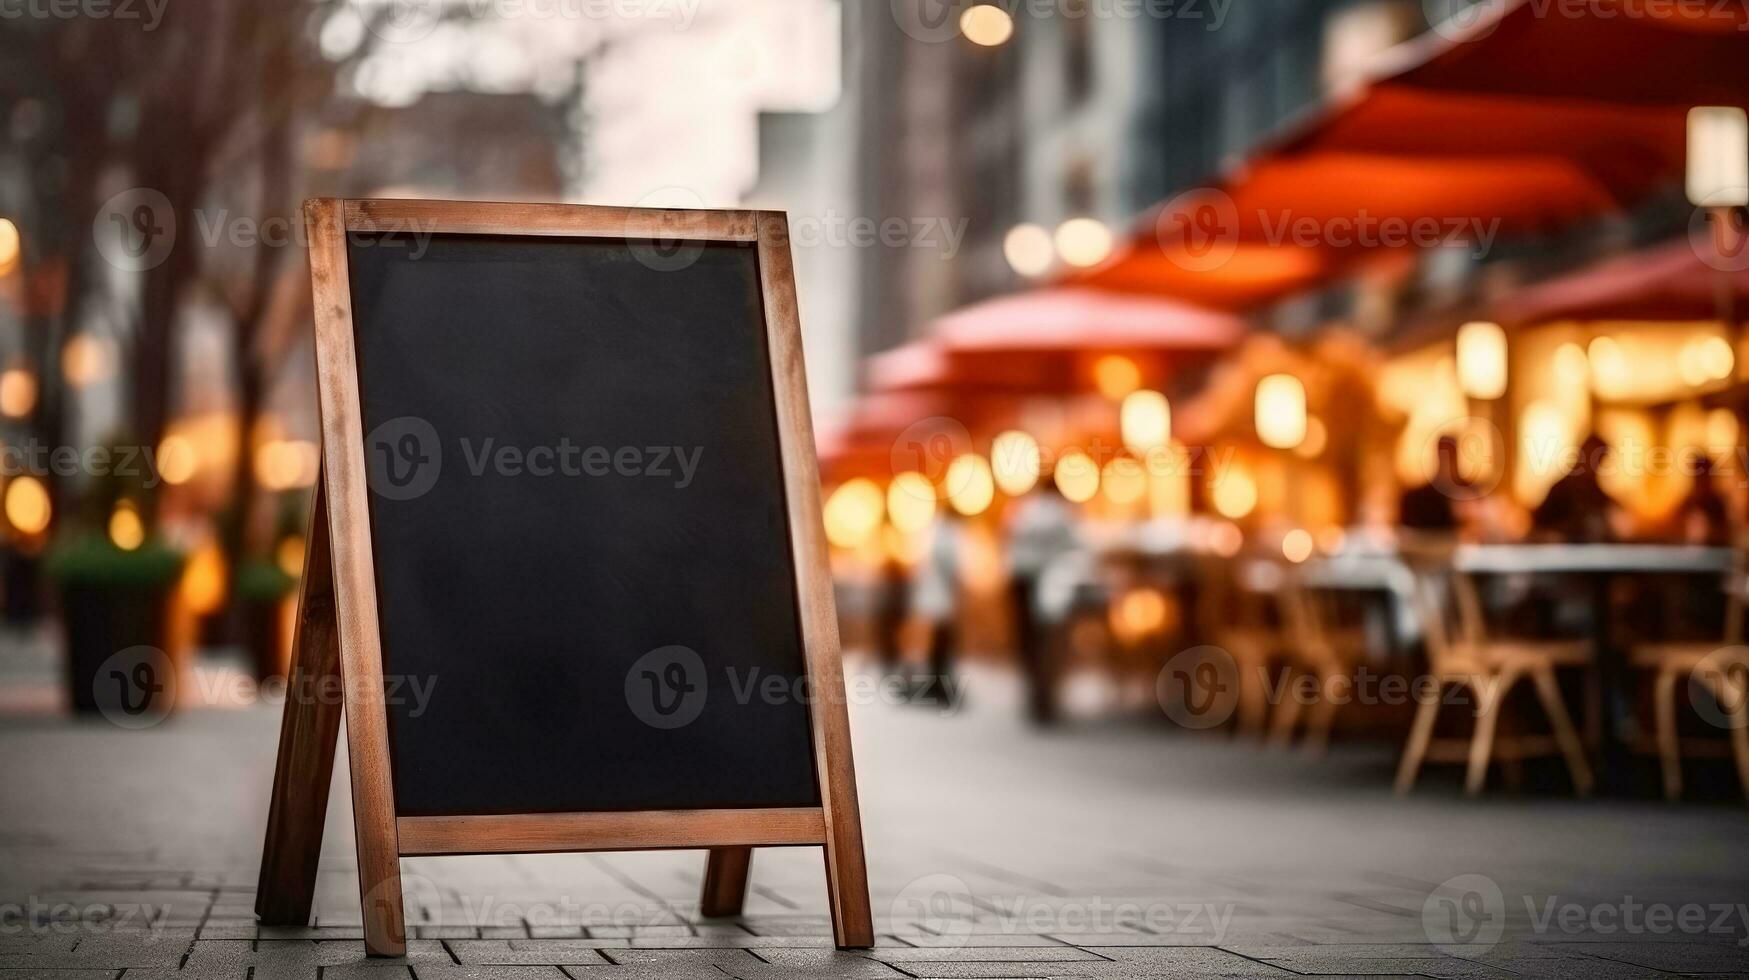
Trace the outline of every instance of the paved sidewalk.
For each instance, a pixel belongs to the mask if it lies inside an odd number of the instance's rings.
[[[404,862],[412,939],[406,962],[364,960],[344,781],[335,783],[314,925],[304,930],[264,929],[253,924],[252,904],[278,720],[274,707],[190,712],[141,733],[51,716],[0,715],[0,980],[282,980],[583,980],[587,977],[1288,977],[1298,975],[1599,978],[1749,973],[1749,816],[1740,807],[1502,795],[1474,802],[1458,795],[1455,775],[1437,773],[1409,800],[1390,795],[1393,747],[1344,745],[1317,762],[1141,720],[1085,721],[1045,735],[1022,727],[1008,678],[980,672],[962,717],[878,703],[852,709],[880,945],[860,954],[831,951],[818,850],[757,851],[747,915],[733,922],[701,922],[696,912],[701,852],[412,859]]]

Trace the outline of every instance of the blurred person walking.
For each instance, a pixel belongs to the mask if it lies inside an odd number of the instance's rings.
[[[952,668],[959,641],[959,593],[963,531],[961,516],[950,508],[943,508],[934,519],[927,550],[918,570],[912,592],[912,613],[925,624],[927,635],[925,676],[912,692],[912,702],[951,706],[956,702],[952,685]]]
[[[1041,726],[1054,721],[1054,674],[1049,630],[1039,615],[1039,582],[1049,564],[1061,556],[1078,550],[1081,546],[1072,506],[1064,499],[1052,476],[1045,474],[1032,491],[1018,501],[1007,525],[1007,549],[1010,569],[1009,597],[1017,656],[1027,688],[1028,718]]]

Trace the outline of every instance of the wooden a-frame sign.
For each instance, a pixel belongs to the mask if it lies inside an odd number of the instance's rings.
[[[703,848],[709,851],[700,909],[707,917],[739,914],[745,895],[753,846],[822,846],[835,941],[840,948],[870,947],[873,936],[833,595],[827,562],[786,217],[779,211],[692,211],[525,204],[323,199],[307,202],[322,445],[321,474],[316,484],[256,910],[263,925],[303,926],[309,922],[343,704],[347,728],[364,940],[371,956],[404,956],[406,939],[399,861],[407,855]],[[643,240],[735,243],[754,250],[781,469],[779,480],[787,514],[801,647],[812,696],[807,709],[818,806],[428,815],[397,812],[373,543],[348,237],[411,229],[435,236],[506,236],[521,240]]]

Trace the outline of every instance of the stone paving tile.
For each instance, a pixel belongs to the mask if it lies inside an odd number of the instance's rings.
[[[761,962],[751,964],[740,962],[719,962],[716,967],[746,980],[785,976],[793,977],[806,976],[839,977],[848,980],[881,980],[902,978],[907,974],[892,966],[856,953],[829,949],[785,949],[751,950],[751,954]]]
[[[623,944],[624,940],[556,940],[513,939],[509,940],[451,940],[444,943],[457,961],[466,965],[529,965],[600,964],[612,961],[604,958],[599,948],[605,945]]]
[[[730,980],[731,975],[710,965],[688,965],[684,966],[567,966],[562,969],[574,980]]]
[[[566,980],[563,970],[558,966],[535,965],[497,965],[432,964],[413,967],[418,980]]]
[[[999,947],[987,946],[975,946],[951,948],[935,947],[898,948],[865,951],[860,954],[891,964],[914,962],[1048,962],[1078,960],[1097,960],[1105,958],[1087,950],[1065,945],[1055,946],[1032,945]]]
[[[63,970],[41,969],[0,969],[0,980],[116,980],[121,971],[117,970]]]
[[[1588,957],[1531,957],[1490,960],[1491,964],[1530,980],[1639,980],[1656,977],[1670,977],[1680,975],[1652,970],[1645,967]]]
[[[1563,947],[1592,956],[1640,967],[1678,973],[1749,975],[1749,950],[1728,942],[1695,942],[1670,941],[1658,942],[1566,943]]]

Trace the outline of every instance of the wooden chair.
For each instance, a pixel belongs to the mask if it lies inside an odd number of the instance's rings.
[[[1303,714],[1305,718],[1304,750],[1313,755],[1320,755],[1327,749],[1334,720],[1341,702],[1338,687],[1344,679],[1351,679],[1366,653],[1364,631],[1338,624],[1327,592],[1305,583],[1296,569],[1285,569],[1279,596],[1281,616],[1285,628],[1287,657],[1291,669],[1315,679],[1314,699],[1307,705],[1293,688],[1296,678],[1288,677],[1281,690],[1287,695],[1271,717],[1270,744],[1288,748]]]
[[[1239,580],[1257,559],[1220,558],[1210,555],[1199,561],[1198,621],[1208,630],[1209,638],[1232,658],[1238,677],[1238,697],[1235,709],[1237,735],[1241,737],[1262,738],[1269,718],[1268,681],[1285,643],[1281,628],[1270,620],[1265,603]]]
[[[1565,707],[1555,673],[1557,668],[1589,666],[1592,656],[1587,642],[1488,639],[1485,632],[1480,601],[1470,577],[1448,569],[1423,570],[1417,576],[1415,602],[1425,636],[1431,683],[1421,687],[1419,705],[1397,775],[1396,790],[1401,794],[1412,789],[1424,760],[1466,762],[1465,792],[1473,796],[1482,792],[1491,760],[1510,761],[1559,753],[1568,766],[1577,794],[1588,795],[1594,782],[1580,738]],[[1520,681],[1531,681],[1550,724],[1552,736],[1496,736],[1505,698]],[[1475,700],[1475,727],[1469,739],[1433,739],[1433,732],[1447,687],[1468,688]],[[1448,606],[1455,607],[1458,629],[1451,629]]]
[[[1653,691],[1656,751],[1660,758],[1665,796],[1671,801],[1679,800],[1683,791],[1682,755],[1721,755],[1719,739],[1681,739],[1677,723],[1677,686],[1684,677],[1705,688],[1718,704],[1729,732],[1729,753],[1734,756],[1740,787],[1749,799],[1749,647],[1743,646],[1745,604],[1749,602],[1749,583],[1745,577],[1745,551],[1739,547],[1726,583],[1728,594],[1722,643],[1690,642],[1640,644],[1631,651],[1630,662],[1634,667],[1655,672]]]

